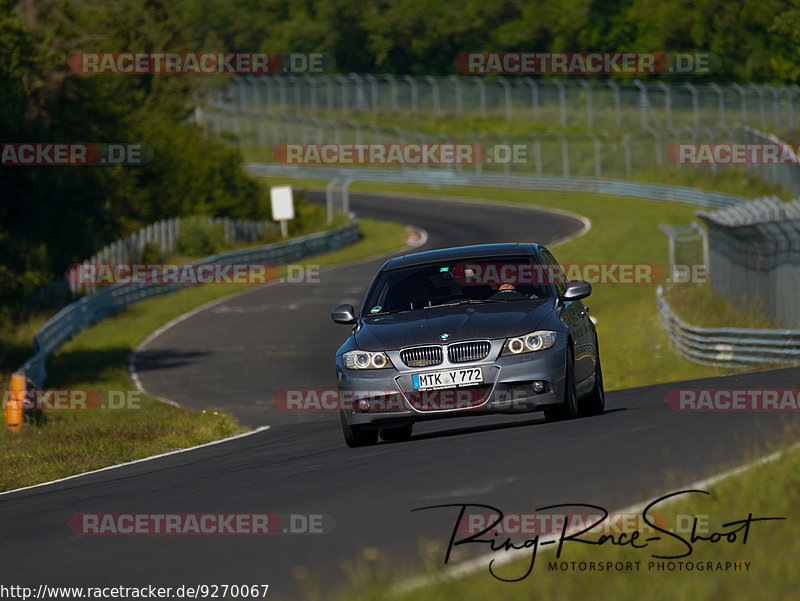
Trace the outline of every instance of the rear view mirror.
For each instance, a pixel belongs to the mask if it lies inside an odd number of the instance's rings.
[[[355,315],[353,306],[349,304],[342,304],[332,309],[331,313],[331,317],[334,322],[338,324],[354,324],[357,320]]]
[[[588,297],[591,293],[591,284],[584,281],[575,280],[567,282],[566,290],[562,296],[563,300],[579,300]]]

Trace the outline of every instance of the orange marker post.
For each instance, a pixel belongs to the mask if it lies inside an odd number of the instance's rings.
[[[6,404],[5,411],[5,418],[8,426],[8,430],[12,432],[19,432],[23,419],[23,403],[25,395],[25,375],[13,375],[11,381],[11,394]]]

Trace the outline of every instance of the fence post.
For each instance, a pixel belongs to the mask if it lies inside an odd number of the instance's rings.
[[[587,127],[592,128],[594,127],[593,118],[593,94],[591,85],[585,80],[580,80],[579,83],[583,88],[586,94],[587,112]]]
[[[631,158],[629,141],[629,137],[627,133],[624,133],[620,136],[622,137],[624,152],[624,160],[625,164],[626,176],[630,177],[632,175],[631,164]]]
[[[649,107],[649,101],[646,89],[643,83],[636,78],[633,83],[639,90],[639,101],[641,116],[641,129],[644,130],[648,129],[648,118],[647,111]]]
[[[761,123],[761,130],[764,131],[766,130],[765,115],[763,103],[763,91],[760,86],[750,82],[749,87],[755,91],[758,97],[759,110],[759,114]]]
[[[319,79],[325,83],[326,87],[326,108],[328,112],[333,112],[334,108],[333,97],[334,92],[333,89],[333,83],[331,79],[326,75],[322,75]]]
[[[694,128],[695,130],[699,129],[699,102],[698,95],[696,87],[687,82],[683,85],[689,90],[692,97],[693,114]]]
[[[341,110],[346,112],[349,108],[349,100],[347,86],[348,82],[346,77],[340,74],[334,76],[334,79],[340,84],[341,88]]]
[[[374,121],[368,125],[373,131],[373,141],[376,145],[381,143],[381,137],[380,130],[378,126]]]
[[[354,179],[351,175],[351,177],[346,178],[342,186],[342,201],[343,211],[345,215],[348,215],[350,211],[349,194],[349,186],[353,183]]]
[[[391,109],[394,110],[398,110],[398,94],[396,78],[392,75],[386,74],[384,76],[390,85]]]
[[[333,221],[334,211],[334,189],[337,184],[339,180],[338,175],[337,177],[332,178],[326,187],[327,220],[328,224]]]
[[[592,140],[594,149],[595,167],[595,177],[600,178],[601,176],[601,159],[600,144],[598,139],[596,135],[592,133],[587,133],[588,137]]]
[[[772,94],[773,98],[773,119],[775,128],[780,128],[780,109],[779,111],[778,93],[777,89],[771,85],[764,85],[763,87]]]
[[[663,91],[665,97],[666,125],[669,130],[673,127],[672,123],[671,98],[671,92],[669,87],[663,82],[658,82],[657,84],[659,88]]]
[[[416,112],[419,108],[419,102],[418,89],[416,80],[413,76],[409,75],[405,75],[404,80],[410,85],[412,108]]]
[[[621,109],[620,92],[619,85],[612,81],[608,81],[607,84],[613,91],[614,98],[615,116],[615,121],[617,128],[621,127]]]
[[[530,136],[533,140],[534,157],[536,174],[538,176],[542,176],[541,146],[538,137],[534,134],[530,134]]]
[[[456,110],[456,114],[461,115],[462,111],[462,99],[460,81],[458,77],[454,75],[450,75],[448,79],[451,81],[454,87],[454,91]]]
[[[286,84],[284,78],[281,76],[277,76],[274,81],[278,84],[279,92],[280,111],[282,115],[285,115],[287,111],[287,101]]]
[[[476,161],[475,164],[475,173],[479,175],[482,173],[483,167],[483,161]],[[480,141],[479,141],[478,137],[473,134],[472,137],[473,143],[477,145],[480,145]]]
[[[512,121],[512,112],[511,91],[510,84],[502,77],[498,77],[498,81],[504,89],[505,113],[506,117],[506,121]]]
[[[569,177],[569,168],[568,145],[567,140],[565,136],[562,132],[556,132],[556,135],[560,138],[561,142],[562,150],[562,171],[564,178]]]
[[[653,135],[655,143],[656,157],[656,161],[658,166],[662,166],[662,157],[660,139],[660,135],[657,130],[656,130],[648,126],[644,128],[644,129]]]
[[[334,119],[328,119],[327,122],[334,130],[334,141],[337,145],[341,143],[340,132],[338,124]]]
[[[370,96],[371,110],[376,111],[378,110],[379,99],[378,90],[378,83],[376,78],[371,74],[367,74],[363,77],[369,82],[370,88]]]
[[[310,110],[311,114],[317,114],[317,103],[316,88],[317,82],[316,78],[312,77],[308,75],[303,76],[303,80],[307,82],[309,86],[309,90]]]
[[[361,127],[357,122],[353,120],[348,120],[348,124],[355,130],[356,144],[361,144],[362,142]]]
[[[715,91],[718,97],[719,123],[725,126],[726,122],[725,117],[724,98],[724,94],[720,87],[715,83],[709,84],[709,88]]]
[[[479,99],[482,117],[487,115],[487,107],[486,98],[485,85],[483,81],[480,76],[472,76],[478,88],[479,94]]]
[[[701,129],[709,136],[709,141],[713,146],[715,142],[715,137],[712,130],[706,126]],[[716,162],[712,161],[711,168],[712,168],[712,172],[716,172],[718,168]]]
[[[432,89],[432,96],[433,108],[434,114],[439,114],[441,109],[440,104],[440,100],[438,83],[433,76],[428,75],[425,78],[427,82],[431,85]]]
[[[566,126],[566,107],[565,88],[563,82],[556,80],[552,80],[552,83],[555,85],[559,92],[560,116],[560,122],[562,126]]]
[[[539,95],[538,84],[530,77],[525,77],[523,81],[527,85],[531,86],[531,98],[533,118],[535,120],[539,120]]]

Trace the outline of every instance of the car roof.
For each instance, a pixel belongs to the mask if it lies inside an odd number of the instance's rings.
[[[503,243],[471,245],[426,251],[405,255],[391,259],[384,264],[382,270],[392,269],[434,262],[487,257],[528,255],[535,254],[539,247],[537,243]]]

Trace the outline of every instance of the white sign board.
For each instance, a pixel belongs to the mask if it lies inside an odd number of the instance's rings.
[[[270,188],[272,217],[274,221],[292,220],[295,217],[292,190],[291,186],[276,186]]]

